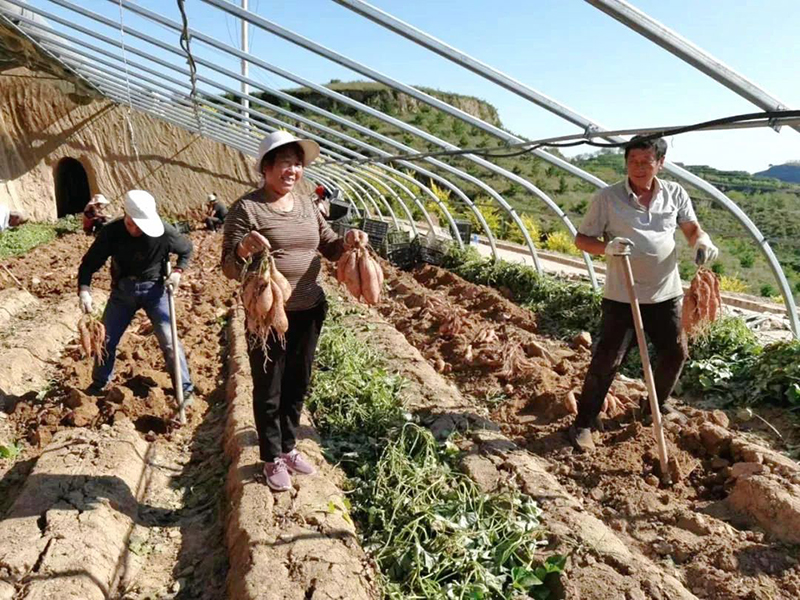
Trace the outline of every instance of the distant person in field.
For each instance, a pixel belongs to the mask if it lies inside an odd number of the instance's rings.
[[[0,204],[0,232],[2,232],[12,228],[15,228],[27,222],[28,220],[27,216],[24,211],[11,211],[5,204]]]
[[[86,235],[96,235],[103,226],[107,223],[110,218],[105,211],[110,203],[103,194],[95,194],[83,210],[83,230]]]
[[[206,229],[216,232],[223,224],[228,212],[227,208],[223,202],[217,198],[216,194],[214,193],[208,195],[206,202],[206,212],[205,223]]]
[[[330,215],[330,204],[328,199],[330,194],[323,185],[319,184],[315,189],[317,207],[323,217],[327,219]]]
[[[124,199],[124,217],[103,227],[82,260],[78,271],[79,301],[82,311],[89,315],[92,311],[91,281],[93,276],[111,257],[111,292],[102,318],[106,331],[105,348],[107,358],[95,364],[92,374],[92,383],[86,393],[100,396],[113,375],[117,345],[138,310],[143,309],[149,318],[169,369],[174,364],[168,300],[166,290],[168,286],[177,291],[183,271],[189,263],[192,250],[192,242],[162,220],[158,214],[155,200],[150,193],[140,190],[126,192]],[[193,388],[183,348],[179,346],[178,351],[185,405],[190,402]],[[166,267],[170,254],[176,254],[178,258],[176,266],[167,278]]]
[[[284,343],[270,335],[265,348],[256,336],[247,334],[247,344],[253,382],[253,407],[266,483],[273,491],[285,491],[292,487],[290,473],[313,474],[316,470],[296,449],[296,435],[305,396],[309,386],[316,347],[328,306],[323,289],[318,281],[321,270],[320,254],[329,260],[337,260],[346,248],[358,241],[366,242],[366,233],[355,230],[348,231],[344,239],[336,235],[317,209],[314,193],[303,193],[303,170],[319,156],[320,150],[316,142],[296,138],[283,130],[266,135],[260,145],[257,165],[264,185],[245,195],[233,204],[224,226],[222,254],[222,270],[231,279],[242,279],[246,269],[255,270],[268,254],[274,259],[277,270],[285,276],[292,290],[285,307],[289,325]]]
[[[592,432],[613,379],[636,339],[630,303],[621,256],[629,256],[645,331],[656,349],[657,361],[654,367],[657,401],[667,415],[675,409],[667,402],[688,355],[687,335],[682,331],[681,310],[683,290],[679,273],[677,250],[674,236],[676,229],[680,229],[693,249],[698,264],[710,263],[718,257],[718,249],[698,223],[689,195],[680,184],[656,178],[664,163],[667,145],[663,139],[647,139],[637,135],[625,146],[626,179],[596,192],[575,238],[576,247],[591,254],[607,256],[607,270],[602,307],[602,319],[599,339],[586,375],[575,421],[569,431],[572,442],[579,451],[590,452],[595,448]]]

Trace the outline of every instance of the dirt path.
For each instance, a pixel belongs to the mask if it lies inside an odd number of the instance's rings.
[[[0,421],[6,438],[20,440],[23,450],[15,461],[0,461],[0,510],[6,511],[22,492],[29,473],[43,451],[59,431],[87,428],[107,437],[117,421],[129,420],[148,447],[142,486],[134,508],[136,516],[121,557],[113,596],[133,600],[149,597],[223,599],[228,566],[223,534],[224,482],[227,466],[221,446],[225,412],[226,347],[225,332],[227,310],[234,302],[234,287],[217,272],[221,237],[198,232],[191,235],[195,245],[195,260],[185,275],[177,299],[179,336],[184,343],[197,393],[188,414],[189,423],[184,428],[173,428],[174,404],[172,386],[151,327],[143,313],[137,316],[120,344],[114,382],[106,396],[97,400],[82,393],[90,382],[91,364],[81,357],[76,343],[68,344],[57,365],[59,376],[49,389],[31,391],[14,399],[14,409]],[[70,235],[12,261],[10,267],[45,308],[73,300],[78,260],[90,241],[82,235]],[[108,285],[107,268],[95,280],[100,290]]]
[[[225,598],[377,598],[374,569],[360,547],[341,487],[343,475],[324,459],[309,422],[304,423],[300,447],[322,472],[318,477],[298,478],[295,490],[274,498],[259,475],[260,462],[254,445],[248,364],[242,349],[243,330],[228,318],[236,302],[236,285],[224,279],[218,269],[221,235],[194,233],[194,262],[185,274],[177,299],[179,335],[185,347],[196,391],[186,427],[175,427],[173,389],[147,317],[138,314],[118,348],[115,379],[105,397],[93,398],[83,392],[91,380],[91,364],[81,356],[75,337],[55,340],[49,330],[57,307],[72,306],[78,319],[74,288],[77,263],[89,241],[81,235],[65,236],[12,262],[15,275],[35,291],[35,321],[41,329],[39,336],[64,350],[55,360],[56,378],[46,387],[20,385],[25,392],[10,398],[9,414],[0,411],[0,443],[19,440],[23,452],[13,460],[0,460],[0,515],[0,531],[8,530],[0,557],[0,597],[29,598],[58,588],[71,597],[108,597],[130,600],[179,598],[213,600]],[[97,560],[69,548],[98,547]],[[118,476],[113,466],[128,461],[130,475]],[[15,314],[20,293],[5,291]],[[97,277],[98,297],[108,284],[107,275]],[[48,526],[53,514],[62,514],[57,528]],[[34,281],[32,273],[45,273],[48,277]]]
[[[409,275],[389,268],[386,277],[390,292],[380,311],[435,368],[453,382],[473,403],[486,409],[510,439],[547,462],[547,469],[572,496],[579,499],[585,511],[611,527],[627,547],[653,561],[664,573],[680,581],[699,598],[796,598],[800,592],[799,541],[800,507],[800,469],[797,464],[759,444],[757,439],[730,425],[726,414],[685,408],[686,419],[668,423],[668,441],[683,470],[684,480],[670,488],[661,488],[654,473],[657,460],[651,430],[636,419],[634,408],[643,392],[640,382],[615,382],[612,392],[621,406],[605,415],[606,432],[598,437],[599,451],[590,457],[574,454],[564,432],[571,419],[568,394],[579,391],[590,352],[587,346],[575,342],[572,346],[536,335],[535,315],[510,303],[494,290],[470,284],[443,270],[428,266]],[[616,592],[598,589],[596,598],[612,598]]]

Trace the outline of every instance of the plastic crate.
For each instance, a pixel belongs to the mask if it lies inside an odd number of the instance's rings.
[[[461,239],[464,244],[469,244],[470,242],[472,231],[472,225],[469,221],[461,220],[455,220],[456,228],[460,235]]]
[[[387,233],[386,237],[389,250],[390,252],[394,247],[410,245],[411,240],[411,233],[406,230],[393,229]]]
[[[407,243],[403,245],[398,244],[389,250],[387,258],[392,264],[402,269],[407,269],[412,267],[417,261],[417,257],[415,249],[411,243]]]
[[[387,239],[387,235],[389,231],[389,223],[376,219],[364,218],[361,229],[368,235],[370,245],[381,256],[386,257],[388,252]]]
[[[431,239],[418,236],[412,245],[416,251],[416,259],[422,262],[435,265],[442,265],[447,254],[448,248],[447,243],[436,238]]]
[[[346,202],[337,200],[330,200],[330,221],[337,221],[341,219],[347,219],[350,217],[351,205]]]

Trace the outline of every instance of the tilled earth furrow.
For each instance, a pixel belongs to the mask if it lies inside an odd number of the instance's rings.
[[[565,433],[571,418],[567,396],[579,392],[591,350],[576,339],[571,345],[536,334],[535,316],[502,297],[497,291],[468,283],[445,270],[428,266],[408,274],[387,266],[388,298],[379,311],[414,345],[434,368],[455,383],[471,400],[489,410],[492,419],[517,443],[547,460],[546,468],[568,492],[581,500],[583,509],[612,528],[627,547],[649,558],[666,574],[682,582],[693,594],[703,598],[795,598],[800,588],[797,541],[790,535],[800,514],[800,467],[731,427],[726,414],[683,407],[684,418],[666,423],[670,450],[677,458],[685,477],[672,488],[661,488],[656,474],[657,458],[651,429],[637,419],[636,409],[644,387],[637,381],[616,381],[611,393],[621,401],[619,407],[604,414],[606,426],[598,452],[589,457],[574,454]],[[597,590],[598,598],[619,596]],[[488,336],[492,347],[479,343]]]

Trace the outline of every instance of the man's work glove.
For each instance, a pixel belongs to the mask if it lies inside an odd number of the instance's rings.
[[[633,243],[630,239],[622,237],[615,237],[605,246],[605,255],[610,256],[630,256],[630,248],[633,247]]]
[[[170,275],[166,278],[165,283],[166,286],[172,289],[173,292],[177,291],[180,283],[181,272],[177,270],[173,270]]]
[[[89,314],[92,312],[93,304],[89,286],[83,285],[79,287],[79,305],[82,310],[84,314]]]
[[[697,239],[693,248],[695,252],[695,263],[701,266],[715,261],[719,254],[719,250],[712,242],[709,235],[704,231]]]

